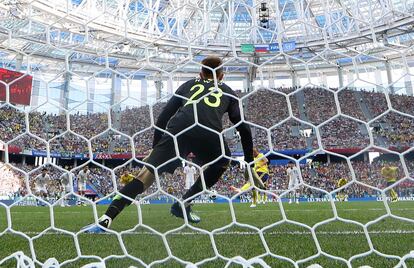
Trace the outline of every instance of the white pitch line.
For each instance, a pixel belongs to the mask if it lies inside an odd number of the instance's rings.
[[[283,209],[287,212],[306,212],[325,211],[332,211],[332,209],[328,208],[324,209]],[[358,208],[347,209],[337,208],[338,211],[357,211],[361,210],[366,211],[385,211],[385,208],[372,208],[368,209]],[[281,211],[278,209],[261,209],[253,208],[255,209],[251,209],[247,212],[264,212],[269,211],[267,212],[277,211]],[[394,209],[393,207],[392,211],[414,211],[414,207],[413,209],[408,208],[404,208]],[[197,212],[198,213],[211,213],[211,211],[198,211],[195,209],[193,210]],[[228,210],[216,210],[212,212],[228,212]],[[235,210],[237,214],[237,207]]]
[[[344,208],[337,208],[337,211],[374,211],[385,211],[385,208],[371,208],[367,209],[361,208],[350,208],[348,209]],[[286,212],[305,212],[326,211],[332,211],[332,209],[285,209]],[[43,213],[49,213],[49,210],[45,211],[11,211],[11,214],[21,214],[25,213],[29,214],[38,213],[36,214]],[[280,209],[258,209],[257,208],[248,210],[249,213],[253,212],[280,212]],[[54,211],[55,214],[85,214],[85,211]],[[194,211],[198,213],[218,213],[229,212],[229,210],[202,211],[195,209]],[[414,211],[414,208],[391,208],[391,211]],[[135,213],[135,211],[126,211],[122,213]],[[235,210],[237,214],[237,207]]]
[[[385,207],[383,208],[340,208],[336,207],[337,211],[386,211]],[[311,212],[313,213],[317,211],[332,211],[332,208],[320,209],[294,209],[284,208],[284,211],[289,212]],[[279,211],[280,213],[280,209],[267,209],[253,208],[248,210],[248,213],[255,212],[270,212]],[[207,211],[203,211],[197,210],[196,206],[193,210],[198,213],[209,213],[224,212],[228,213],[230,211],[228,210],[221,210]],[[391,208],[391,211],[414,211],[414,208]],[[238,209],[239,208],[235,208],[235,211],[237,215]]]
[[[366,234],[362,231],[324,231],[318,232],[317,230],[316,235],[361,235]],[[311,235],[311,231],[275,231],[273,232],[263,232],[264,235]],[[368,234],[414,234],[414,230],[382,230],[380,231],[369,231]],[[258,235],[258,232],[238,231],[233,231],[229,232],[218,232],[213,235],[246,235],[244,236],[253,235]],[[198,232],[175,232],[168,235],[208,235]],[[122,235],[150,235],[155,233],[149,232],[141,232],[133,231],[131,232],[125,233]],[[52,233],[46,233],[43,235],[66,235],[65,233],[59,232]],[[39,232],[28,231],[30,232],[23,232],[28,235],[38,235]],[[110,235],[113,233],[100,233],[100,235]]]

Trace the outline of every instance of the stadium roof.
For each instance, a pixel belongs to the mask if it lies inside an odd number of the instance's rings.
[[[53,0],[7,0],[0,3],[1,18],[0,23],[0,61],[4,65],[14,66],[17,54],[31,55],[23,68],[29,63],[32,69],[62,69],[65,64],[56,65],[56,61],[69,62],[73,71],[93,73],[107,66],[127,75],[148,71],[171,72],[179,67],[180,71],[189,72],[198,71],[198,66],[191,61],[198,61],[205,55],[217,53],[228,59],[234,59],[227,65],[235,72],[245,73],[246,63],[271,63],[280,70],[300,69],[304,62],[313,62],[315,69],[350,64],[354,61],[379,61],[413,55],[414,31],[414,0],[328,0],[290,0],[268,1],[240,0],[225,1],[203,0]],[[280,44],[293,42],[293,50],[258,54],[241,52],[241,44]],[[263,2],[268,9],[268,21],[264,28],[260,21],[260,9]]]

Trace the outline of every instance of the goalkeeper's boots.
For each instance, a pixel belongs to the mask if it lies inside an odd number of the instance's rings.
[[[84,233],[105,233],[106,231],[104,228],[108,229],[112,221],[112,219],[106,215],[104,215],[98,220],[98,224],[93,223],[82,228],[81,231],[84,231]]]
[[[185,206],[187,218],[188,222],[193,223],[198,223],[201,221],[200,217],[193,213],[190,205],[186,206]],[[183,211],[179,203],[177,202],[176,202],[171,206],[170,213],[177,217],[185,219],[184,218],[184,216]]]

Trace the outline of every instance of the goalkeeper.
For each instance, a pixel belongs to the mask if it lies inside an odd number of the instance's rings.
[[[230,151],[223,137],[212,131],[222,132],[222,117],[227,112],[231,122],[237,125],[236,129],[240,133],[244,154],[245,162],[253,162],[253,145],[250,127],[242,121],[237,97],[233,90],[221,81],[224,76],[221,59],[210,55],[200,63],[208,68],[202,66],[199,78],[191,79],[179,87],[172,98],[168,102],[161,113],[156,123],[157,128],[154,134],[153,145],[153,150],[144,161],[157,169],[146,166],[141,170],[137,177],[127,184],[119,191],[121,195],[116,195],[105,213],[98,221],[99,225],[85,226],[86,232],[100,232],[104,231],[101,227],[109,228],[110,224],[125,207],[129,205],[136,196],[146,190],[154,182],[156,172],[159,176],[163,172],[173,173],[175,169],[181,165],[181,161],[177,158],[178,154],[184,160],[190,152],[196,155],[194,162],[201,166],[208,164],[203,171],[204,180],[207,188],[211,187],[219,180],[229,164]],[[174,203],[171,208],[171,213],[177,217],[184,218],[185,213],[189,222],[198,223],[201,219],[191,211],[191,203],[197,194],[203,191],[201,176],[198,177],[193,185],[183,196],[186,213],[181,209],[179,202]],[[212,69],[215,69],[218,87],[215,87],[214,75]],[[170,135],[176,135],[176,141]]]

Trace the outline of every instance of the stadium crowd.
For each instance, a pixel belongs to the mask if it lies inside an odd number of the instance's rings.
[[[305,198],[322,198],[325,194],[305,185],[312,186],[330,192],[338,188],[337,183],[340,178],[346,178],[349,183],[352,179],[350,170],[346,162],[334,162],[330,163],[312,162],[311,164],[301,165],[301,172],[304,185],[300,186],[300,195]],[[13,167],[2,165],[0,176],[0,196],[22,197],[28,194],[27,185],[35,192],[35,177],[41,173],[41,169],[19,163],[13,163]],[[383,189],[387,187],[386,181],[381,174],[381,169],[385,166],[385,161],[364,162],[355,160],[352,164],[358,183],[353,183],[345,190],[350,197],[378,196],[379,192],[367,186]],[[160,190],[155,182],[141,197],[151,195],[152,199],[165,194],[158,192],[162,190],[178,198],[184,194],[185,176],[183,168],[179,168],[172,174],[163,173],[159,178]],[[244,170],[238,163],[230,166],[223,176],[213,188],[218,194],[230,197],[235,194],[231,190],[231,186],[239,188],[245,183]],[[90,173],[87,184],[101,197],[111,194],[114,190],[113,178],[109,170],[94,165],[89,167]],[[268,189],[276,194],[280,194],[288,189],[288,179],[286,173],[287,165],[270,165],[270,176]],[[47,171],[52,180],[47,185],[50,197],[58,197],[64,189],[61,180],[63,172],[57,168],[49,166]],[[396,186],[395,190],[404,196],[414,196],[414,180],[405,180]],[[119,189],[121,185],[120,178],[126,168],[134,177],[140,172],[140,167],[126,167],[115,169],[115,180]],[[387,162],[398,167],[398,180],[405,178],[402,167],[400,162]],[[411,178],[414,176],[414,161],[406,161]],[[76,193],[77,175],[80,169],[76,168],[71,171],[73,175],[74,190]],[[24,174],[17,170],[18,169],[29,172],[27,184]]]
[[[338,112],[333,92],[315,87],[307,87],[298,91],[294,88],[260,89],[250,93],[237,92],[244,108],[246,120],[251,123],[255,147],[261,150],[267,150],[272,145],[274,150],[303,149],[318,148],[315,127],[319,127],[322,145],[325,149],[365,147],[369,144],[368,126],[345,116],[350,116],[365,122],[377,118],[370,124],[376,145],[402,150],[414,146],[414,119],[401,113],[414,115],[414,97],[393,94],[389,95],[390,102],[394,110],[377,117],[388,109],[387,99],[383,93],[365,91],[341,90],[338,95],[341,112],[345,115],[333,118]],[[154,130],[152,126],[166,103],[158,103],[154,106],[126,107],[114,107],[107,113],[71,113],[67,115],[55,115],[33,110],[28,113],[29,128],[26,127],[25,113],[9,105],[0,106],[0,141],[8,142],[14,139],[9,145],[25,150],[46,150],[47,144],[40,139],[49,141],[50,151],[65,154],[85,154],[89,152],[88,139],[90,140],[93,153],[130,153],[134,144],[136,156],[146,155],[151,149]],[[302,173],[305,183],[330,191],[335,189],[337,177],[344,176],[351,178],[346,165],[337,163],[303,166]],[[382,163],[355,162],[353,166],[358,179],[362,182],[374,186],[383,187],[384,183],[379,172]],[[110,173],[106,170],[98,167],[91,167],[90,183],[102,196],[113,192],[113,185]],[[243,183],[243,171],[234,164],[224,175],[222,180],[215,186],[218,193],[228,194],[230,185],[238,187]],[[160,186],[175,195],[180,195],[183,187],[183,171],[179,168],[174,175],[163,175]],[[284,166],[272,166],[272,177],[270,189],[277,190],[287,189]],[[240,150],[240,142],[238,134],[230,131],[226,138],[232,151]],[[58,182],[60,175],[58,169],[50,169],[53,192],[58,192],[60,186]],[[354,185],[355,195],[371,194],[372,190],[365,187]],[[4,180],[3,185],[7,184],[9,188],[16,188],[16,180]],[[32,166],[16,164],[18,168],[28,171],[33,170]],[[1,174],[8,177],[13,170],[4,167]],[[33,187],[32,177],[41,171],[36,171],[29,176],[29,186]],[[227,116],[223,123],[224,128],[232,127]],[[25,184],[21,184],[20,195],[26,195]],[[289,105],[293,114],[300,121],[289,118]],[[107,130],[109,119],[114,130]],[[70,123],[70,131],[67,133],[67,118]],[[156,192],[154,185],[148,193]],[[22,181],[24,177],[18,173],[17,177]],[[140,171],[136,168],[132,172]]]
[[[305,88],[295,92],[293,88],[260,89],[248,94],[239,92],[245,111],[247,121],[252,123],[255,144],[262,150],[269,149],[268,130],[274,150],[298,149],[314,148],[318,147],[315,128],[308,123],[318,125],[324,149],[366,147],[369,143],[367,126],[359,122],[343,116],[327,121],[338,113],[333,93],[326,89],[316,88]],[[92,138],[91,143],[93,153],[126,153],[132,150],[130,140],[126,137],[112,131],[105,131],[108,127],[108,113],[69,114],[70,129],[73,133],[67,131],[67,119],[65,115],[55,115],[34,111],[29,112],[29,129],[30,133],[50,142],[51,150],[63,153],[89,153],[87,140]],[[151,148],[154,128],[150,127],[156,120],[165,103],[159,103],[151,107],[144,106],[121,109],[114,109],[110,111],[112,128],[133,138],[136,155],[145,155]],[[400,148],[410,147],[414,145],[414,135],[411,130],[414,126],[414,119],[394,112],[390,112],[371,123],[372,127],[379,124],[373,133],[376,145]],[[7,142],[22,134],[10,144],[23,150],[46,150],[46,143],[26,133],[25,117],[24,113],[6,105],[0,108],[0,141]],[[384,94],[375,92],[360,91],[358,96],[362,96],[359,100],[353,90],[346,89],[339,92],[338,97],[342,113],[364,121],[369,120],[377,116],[388,108]],[[413,115],[414,98],[409,96],[390,95],[391,103],[396,110]],[[227,137],[233,151],[237,148],[238,139],[237,135]],[[305,122],[292,119],[287,120],[289,116],[288,101],[290,100],[293,115]],[[226,118],[223,125],[227,128],[232,126]],[[364,114],[362,105],[366,106],[370,114]],[[151,122],[151,110],[155,120]]]

